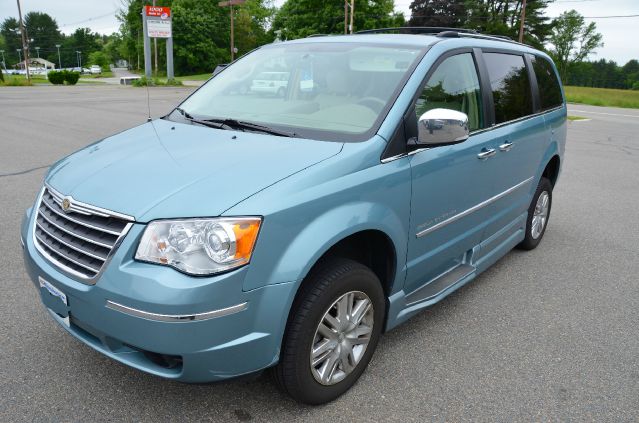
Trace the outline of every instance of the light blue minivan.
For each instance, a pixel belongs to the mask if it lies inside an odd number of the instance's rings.
[[[466,30],[425,29],[381,30],[346,36],[321,36],[268,45],[251,52],[217,74],[168,115],[94,143],[52,165],[33,207],[26,211],[21,233],[27,270],[52,318],[77,339],[119,362],[156,375],[185,382],[218,381],[271,369],[277,384],[301,403],[320,404],[334,399],[352,386],[370,361],[382,332],[388,331],[475,278],[514,247],[535,249],[544,235],[563,156],[566,134],[566,105],[556,70],[549,56],[528,46]],[[289,77],[280,96],[252,92],[253,81],[268,71]]]

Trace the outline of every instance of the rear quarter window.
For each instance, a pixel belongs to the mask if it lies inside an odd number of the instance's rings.
[[[531,58],[533,64],[533,68],[539,89],[540,103],[542,111],[548,110],[563,105],[563,99],[559,81],[551,63],[547,59],[533,55]]]
[[[514,54],[498,53],[483,53],[491,85],[495,111],[495,120],[497,124],[513,120],[533,114],[532,94],[530,82],[524,60],[523,56]]]

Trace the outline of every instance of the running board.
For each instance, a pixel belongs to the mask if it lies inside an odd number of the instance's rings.
[[[408,306],[425,301],[436,296],[454,284],[470,275],[476,270],[475,266],[463,263],[446,272],[409,294],[405,297],[406,305]]]

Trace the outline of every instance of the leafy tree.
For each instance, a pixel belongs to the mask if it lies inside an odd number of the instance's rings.
[[[522,0],[414,0],[411,4],[411,18],[409,22],[409,26],[446,26],[473,29],[482,33],[507,36],[513,39],[518,39],[522,5]],[[524,32],[524,42],[539,48],[543,47],[551,31],[550,19],[545,16],[545,9],[552,0],[528,0],[527,5]]]
[[[408,23],[411,26],[457,27],[461,27],[465,24],[466,18],[466,0],[415,0],[410,4],[411,13],[411,17]]]
[[[22,49],[22,42],[19,29],[19,24],[18,20],[12,17],[8,17],[0,25],[0,33],[5,41],[5,58],[8,68],[19,62],[19,56],[16,50],[18,49]]]
[[[99,34],[91,32],[91,28],[79,28],[70,35],[63,38],[60,49],[62,66],[65,67],[74,67],[78,66],[77,54],[76,51],[81,51],[81,56],[82,65],[84,68],[91,53],[102,49],[103,45],[103,37]]]
[[[574,10],[562,13],[558,18],[553,20],[553,29],[550,38],[550,42],[552,45],[550,52],[557,66],[561,76],[564,81],[568,78],[569,70],[571,63],[580,62],[587,58],[597,48],[603,46],[602,35],[596,31],[596,24],[592,22],[586,25],[584,17]]]
[[[89,54],[87,64],[90,65],[97,65],[101,67],[105,71],[109,70],[109,66],[111,62],[111,57],[107,55],[104,51],[95,51]]]
[[[228,9],[217,6],[217,2],[204,2],[197,0],[174,0],[172,8],[173,20],[174,54],[174,61],[176,73],[183,74],[202,72],[211,72],[218,63],[227,63],[230,59],[229,43],[230,25]]]
[[[484,33],[507,36],[513,39],[518,39],[521,18],[522,0],[480,0],[472,1],[468,0],[467,5],[468,14],[466,26]],[[543,47],[550,34],[552,26],[549,18],[545,16],[545,9],[552,0],[529,0],[527,4],[524,31],[524,42],[538,48]]]
[[[314,34],[339,34],[344,32],[344,0],[287,0],[277,12],[274,19],[272,27],[273,32],[279,31],[281,39],[289,39],[302,38]],[[354,26],[355,31],[374,28],[401,26],[405,23],[403,15],[394,12],[394,0],[373,0],[363,1],[355,1]]]
[[[273,42],[273,33],[267,33],[266,28],[270,25],[276,10],[270,3],[262,0],[248,0],[242,6],[234,8],[235,22],[234,21],[235,43],[235,47],[238,48],[238,56],[246,53],[258,46]]]
[[[638,89],[633,87],[639,83],[639,61],[635,59],[632,59],[625,64],[622,68],[622,72],[624,75],[627,88]]]
[[[40,56],[52,62],[57,63],[57,52],[55,45],[60,43],[62,39],[62,35],[59,30],[57,22],[49,14],[33,11],[27,13],[24,18],[25,26],[30,39],[30,53],[32,57],[36,56],[34,47],[40,47]]]
[[[230,59],[230,20],[228,7],[219,7],[217,1],[177,0],[158,1],[157,6],[168,6],[172,8],[174,47],[174,62],[176,75],[199,72],[211,72],[218,63],[227,63]],[[266,32],[275,10],[271,4],[271,0],[248,0],[245,4],[234,7],[235,25],[235,44],[240,55],[272,40],[272,35]],[[143,5],[149,3],[142,0],[125,0],[124,8],[117,16],[121,23],[121,39],[117,43],[118,57],[123,57],[136,67],[140,61],[142,68],[144,60],[142,22],[140,15]],[[159,67],[163,68],[166,63],[164,41],[158,39]]]
[[[122,0],[123,8],[115,15],[120,22],[120,32],[122,36],[122,44],[119,48],[120,55],[126,59],[130,65],[139,69],[143,66],[143,44],[142,21],[140,14],[143,6],[148,2],[141,0]],[[160,5],[165,6],[164,2],[160,2]]]

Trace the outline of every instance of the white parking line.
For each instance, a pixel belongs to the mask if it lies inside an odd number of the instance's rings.
[[[570,112],[586,113],[602,115],[615,116],[626,117],[630,117],[639,118],[639,114],[637,115],[619,114],[613,113],[595,112],[583,110],[573,109],[569,109]]]

